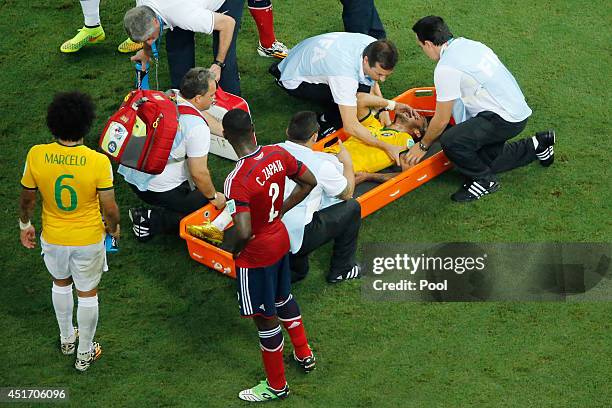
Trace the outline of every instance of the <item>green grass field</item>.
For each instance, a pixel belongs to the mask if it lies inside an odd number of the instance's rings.
[[[234,282],[189,259],[184,242],[176,237],[157,237],[150,243],[138,244],[130,233],[127,209],[139,202],[119,176],[115,187],[124,222],[120,252],[109,259],[111,271],[104,275],[100,288],[100,317],[97,336],[106,353],[88,372],[80,375],[57,349],[57,328],[50,297],[51,281],[37,250],[28,251],[19,244],[17,224],[19,180],[29,146],[50,140],[44,121],[47,105],[56,91],[78,89],[92,94],[98,107],[98,118],[87,144],[94,147],[106,117],[112,113],[132,84],[134,73],[128,58],[115,50],[124,37],[122,15],[134,2],[114,0],[102,1],[102,19],[108,40],[72,55],[61,55],[58,47],[83,23],[79,3],[72,0],[28,2],[0,0],[0,80],[3,96],[0,136],[2,144],[1,199],[0,386],[67,387],[71,406],[130,407],[242,407],[236,392],[263,378],[257,335],[251,322],[238,316]],[[431,85],[434,65],[416,45],[410,26],[422,15],[444,15],[455,35],[482,41],[494,49],[518,80],[534,112],[524,134],[551,127],[558,131],[557,160],[549,170],[534,164],[501,176],[502,191],[473,205],[454,205],[449,199],[461,177],[450,171],[365,219],[359,242],[611,242],[610,129],[611,4],[606,1],[446,1],[378,0],[378,8],[389,35],[402,52],[398,68],[382,89],[390,97],[411,87]],[[293,394],[283,405],[299,407],[610,407],[612,399],[610,376],[612,341],[612,303],[425,303],[369,302],[362,299],[359,282],[328,286],[323,279],[330,252],[329,245],[312,255],[310,277],[294,287],[320,368],[306,377],[290,363],[286,372]],[[271,61],[256,55],[256,27],[246,9],[238,45],[244,97],[250,102],[260,143],[281,142],[290,114],[311,106],[293,100],[276,88],[266,70]],[[277,36],[289,46],[318,33],[342,30],[340,3],[334,0],[274,0]],[[209,163],[218,187],[234,163],[212,157]],[[206,67],[211,63],[210,38],[198,37],[198,61]],[[163,57],[159,72],[161,88],[168,85],[167,66]],[[33,222],[40,229],[39,211]]]

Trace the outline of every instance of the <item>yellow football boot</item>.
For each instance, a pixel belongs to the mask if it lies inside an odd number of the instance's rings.
[[[187,232],[194,237],[199,238],[208,242],[216,246],[220,246],[223,240],[224,233],[209,221],[207,221],[200,225],[187,225]]]
[[[126,39],[126,40],[121,43],[118,47],[118,51],[121,53],[130,53],[135,52],[143,48],[143,43],[138,43],[133,41],[129,38]]]
[[[101,42],[105,40],[105,33],[101,25],[93,28],[84,27],[79,29],[77,35],[63,43],[60,48],[60,51],[64,53],[73,53],[78,51],[84,46],[89,44],[93,44]]]

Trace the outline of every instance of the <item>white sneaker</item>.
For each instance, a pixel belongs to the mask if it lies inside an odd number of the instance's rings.
[[[91,350],[85,353],[77,353],[77,356],[75,364],[76,369],[82,372],[86,371],[92,363],[100,358],[102,353],[102,349],[99,343],[93,341]]]
[[[281,42],[275,41],[270,48],[264,48],[259,42],[258,44],[257,51],[260,56],[267,57],[273,57],[283,59],[288,56],[289,49]]]
[[[76,342],[78,338],[78,330],[75,326],[73,335],[67,338],[63,338],[60,334],[60,349],[63,355],[70,355],[74,354],[76,346]]]

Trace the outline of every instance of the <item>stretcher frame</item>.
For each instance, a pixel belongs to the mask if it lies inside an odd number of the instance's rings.
[[[420,163],[366,192],[357,198],[361,206],[361,217],[364,218],[453,167],[450,162],[441,150]],[[236,270],[232,254],[202,240],[188,234],[186,230],[187,225],[198,224],[215,219],[221,211],[216,209],[211,203],[183,218],[180,223],[180,237],[186,241],[189,254],[192,259],[232,278],[236,279]],[[409,105],[425,116],[431,117],[435,111],[436,96],[434,87],[411,88],[393,99]],[[349,137],[341,129],[314,144],[313,150],[323,150],[324,145],[329,145],[335,139],[345,140]]]

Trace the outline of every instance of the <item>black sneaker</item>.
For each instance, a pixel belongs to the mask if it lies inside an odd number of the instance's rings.
[[[297,356],[294,350],[293,355],[294,360],[298,363],[305,373],[308,373],[316,369],[316,359],[314,355],[311,350],[311,355],[304,358],[300,360]]]
[[[360,279],[362,276],[362,267],[358,262],[348,271],[342,274],[336,276],[332,278],[327,278],[328,283],[336,283],[341,282],[347,280],[356,279]]]
[[[554,160],[554,146],[556,139],[556,134],[554,130],[548,130],[541,132],[537,132],[535,137],[538,141],[538,147],[536,150],[536,155],[539,160],[541,165],[545,167],[548,167],[553,164]]]
[[[499,182],[473,181],[472,182],[466,183],[456,192],[452,196],[451,194],[451,199],[456,202],[467,202],[477,200],[486,195],[496,192],[500,187]]]
[[[151,224],[151,210],[143,208],[130,208],[128,212],[133,225],[132,229],[135,236],[138,241],[143,242],[149,241],[152,237]]]

